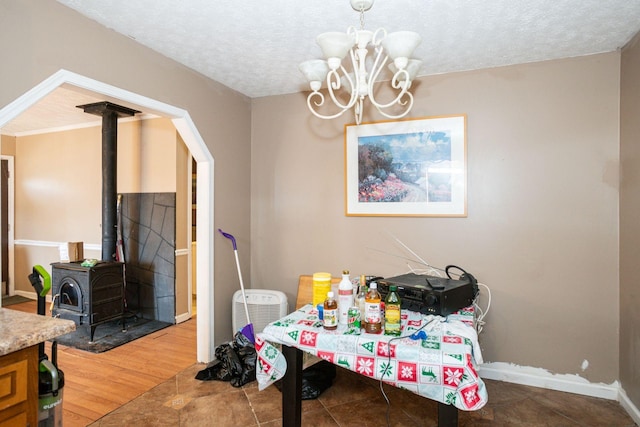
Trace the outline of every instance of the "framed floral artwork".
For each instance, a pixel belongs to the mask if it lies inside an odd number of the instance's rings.
[[[345,126],[345,212],[347,216],[406,216],[467,217],[466,115],[452,115],[395,121],[388,121]]]

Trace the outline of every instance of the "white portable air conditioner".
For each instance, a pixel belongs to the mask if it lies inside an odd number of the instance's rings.
[[[283,317],[288,314],[288,303],[286,295],[281,291],[258,289],[245,289],[246,300],[251,323],[252,323],[255,334],[262,332],[266,325]],[[239,290],[234,293],[232,300],[232,319],[233,335],[248,323],[246,317],[244,306],[242,291]]]

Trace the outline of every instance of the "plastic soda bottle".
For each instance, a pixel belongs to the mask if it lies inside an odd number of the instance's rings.
[[[330,330],[335,330],[338,325],[338,305],[334,297],[334,293],[331,291],[329,291],[326,298],[324,302],[323,315],[323,325],[325,329]]]
[[[366,333],[378,334],[382,332],[381,302],[381,296],[377,289],[377,282],[371,282],[370,285],[369,290],[366,295],[365,302],[365,319],[364,328]]]
[[[389,285],[389,292],[385,300],[385,313],[384,315],[385,319],[384,334],[397,336],[401,335],[401,300],[397,292],[397,285]]]
[[[342,278],[339,283],[338,290],[338,308],[339,312],[338,319],[340,324],[347,325],[348,321],[348,309],[354,305],[354,299],[353,284],[351,283],[348,270],[343,270],[342,274]]]

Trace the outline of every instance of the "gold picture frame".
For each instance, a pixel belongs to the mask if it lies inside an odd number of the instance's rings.
[[[466,115],[457,115],[427,117],[396,121],[387,121],[345,126],[344,148],[345,152],[345,216],[414,216],[437,217],[467,217],[467,160]]]

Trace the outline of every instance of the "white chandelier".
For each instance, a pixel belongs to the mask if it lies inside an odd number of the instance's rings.
[[[337,32],[329,32],[319,35],[316,40],[322,50],[325,59],[310,60],[300,64],[299,68],[308,80],[312,91],[307,98],[308,107],[313,114],[322,119],[332,119],[338,117],[348,110],[354,108],[356,124],[361,124],[364,101],[367,97],[380,113],[388,118],[395,119],[403,117],[411,110],[413,103],[413,96],[409,91],[412,82],[420,68],[422,61],[410,58],[414,51],[421,41],[420,35],[416,32],[402,31],[387,34],[385,28],[380,28],[374,32],[364,30],[364,12],[371,8],[374,0],[349,0],[353,9],[360,12],[360,20],[361,28],[349,27],[345,33]],[[388,59],[392,59],[388,66],[393,74],[390,84],[394,92],[394,98],[387,102],[379,102],[374,95],[374,87]],[[317,109],[325,104],[325,96],[320,90],[325,79],[328,94],[338,111],[333,114],[322,114]],[[371,46],[374,59],[372,64],[366,60]],[[350,59],[345,61],[349,66],[342,63],[349,53]],[[370,71],[366,66],[371,65]]]

